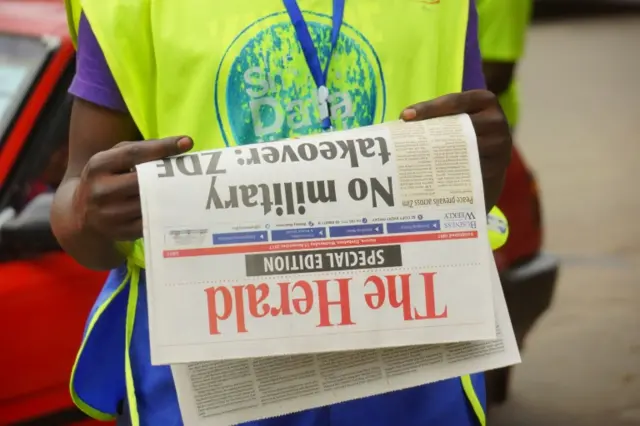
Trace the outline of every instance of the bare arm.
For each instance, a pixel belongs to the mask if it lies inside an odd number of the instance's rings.
[[[51,217],[53,230],[62,247],[80,263],[88,268],[102,270],[114,268],[123,262],[123,256],[116,249],[113,241],[88,227],[75,199],[83,171],[91,158],[99,152],[109,150],[122,141],[131,141],[140,139],[138,131],[132,119],[128,114],[101,107],[77,98],[74,103],[71,117],[69,159],[65,176],[55,195]]]
[[[512,81],[515,67],[515,63],[506,61],[504,62],[483,60],[483,73],[484,73],[488,90],[492,92],[497,96],[498,96],[507,91]]]
[[[124,259],[115,246],[116,241],[133,241],[142,237],[142,219],[136,165],[184,153],[193,147],[193,141],[188,137],[181,136],[141,141],[134,122],[128,115],[93,105],[85,101],[76,100],[72,114],[70,136],[70,156],[68,168],[63,182],[56,194],[52,211],[52,226],[55,234],[64,249],[83,265],[93,269],[109,269],[120,265]]]
[[[488,89],[498,96],[507,91],[513,80],[518,61],[522,58],[524,50],[528,25],[530,20],[533,2],[529,0],[477,0],[479,42],[483,60],[483,67]]]

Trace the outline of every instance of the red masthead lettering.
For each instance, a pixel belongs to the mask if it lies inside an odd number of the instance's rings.
[[[434,283],[434,277],[437,273],[420,273],[424,291],[426,313],[423,315],[419,313],[418,308],[413,305],[412,300],[412,291],[418,291],[418,285],[412,287],[412,278],[417,278],[409,274],[393,275],[389,275],[382,277],[375,275],[369,276],[363,286],[373,286],[373,291],[364,294],[365,302],[370,309],[377,310],[381,308],[387,304],[393,308],[402,308],[403,316],[404,321],[430,319],[447,318],[447,308],[445,304],[444,313],[436,314],[436,303]]]
[[[272,306],[271,309],[271,315],[275,317],[281,315],[286,316],[292,314],[289,290],[290,283],[286,282],[282,283],[278,283],[280,290],[280,307]]]
[[[267,316],[270,312],[270,305],[263,302],[269,297],[269,285],[262,283],[256,286],[252,284],[246,286],[248,297],[248,306],[250,315],[256,318],[261,318]],[[260,293],[258,297],[258,292]]]
[[[367,278],[364,285],[366,288],[369,284],[373,284],[375,288],[373,292],[364,294],[365,302],[371,310],[376,310],[380,308],[384,305],[386,296],[386,292],[384,282],[381,277],[374,275]]]
[[[395,275],[386,276],[387,283],[389,291],[389,303],[394,308],[402,308],[403,312],[403,317],[406,322],[414,319],[411,314],[411,310],[412,306],[411,301],[411,295],[410,284],[411,274],[403,274],[399,276],[400,280],[400,290],[399,290],[395,279],[399,277]]]
[[[226,321],[235,311],[236,317],[236,329],[239,333],[243,333],[247,332],[245,317],[243,286],[232,286],[231,290],[227,287],[221,286],[219,287],[211,287],[204,290],[207,296],[207,303],[209,322],[209,331],[211,335],[220,334],[219,325],[219,321]]]
[[[301,289],[304,295],[303,297],[297,298],[293,298],[292,301],[295,312],[301,315],[305,315],[309,313],[313,307],[313,290],[310,284],[307,281],[301,280],[295,283],[292,288],[292,293],[298,289]]]
[[[349,288],[350,278],[340,278],[342,279],[330,280],[319,280],[315,281],[318,286],[318,293],[320,313],[320,321],[317,327],[326,327],[334,325],[331,321],[329,310],[330,306],[337,305],[340,309],[340,321],[337,325],[342,326],[355,324],[351,319],[351,310]],[[338,286],[339,299],[336,301],[328,301],[328,287],[329,283],[337,280]]]
[[[306,316],[313,312],[318,312],[319,318],[318,328],[335,325],[330,318],[330,307],[338,305],[341,317],[337,325],[352,325],[349,294],[349,279],[311,281],[299,280],[292,284],[288,282],[283,282],[272,285],[266,283],[225,286],[215,286],[206,289],[207,305],[209,325],[209,334],[214,335],[222,334],[221,324],[228,320],[235,319],[235,328],[237,333],[244,333],[248,331],[247,320],[268,317],[274,317],[295,315]],[[329,285],[338,285],[339,300],[329,301]]]
[[[403,274],[401,275],[388,275],[383,278],[376,275],[369,276],[365,282],[365,287],[370,284],[374,284],[375,292],[365,294],[365,301],[369,308],[373,310],[379,309],[386,304],[388,292],[388,303],[393,308],[402,308],[403,312],[403,317],[406,322],[414,319],[411,313],[412,306],[411,301],[411,293],[410,286],[411,274]],[[400,278],[400,289],[398,289],[397,282],[397,278]]]
[[[223,322],[230,320],[235,322],[235,333],[248,333],[247,321],[268,317],[318,315],[317,327],[347,326],[356,324],[352,318],[350,291],[351,278],[338,278],[336,279],[303,280],[270,284],[266,283],[210,287],[206,291],[210,335],[222,334],[221,327]],[[379,276],[375,275],[369,276],[364,283],[364,302],[370,310],[388,309],[397,309],[402,311],[403,321],[426,320],[448,318],[448,306],[437,303],[435,288],[435,272],[424,272],[416,275],[404,274]],[[423,301],[416,304],[416,300]]]
[[[424,290],[426,302],[426,311],[424,316],[420,314],[416,308],[414,311],[415,319],[431,319],[448,318],[448,306],[445,304],[443,312],[439,314],[436,311],[436,301],[434,283],[435,272],[431,272],[429,273],[423,273],[419,274],[423,277]]]
[[[233,309],[233,296],[227,287],[212,287],[205,289],[207,297],[207,302],[209,317],[209,331],[211,335],[219,334],[220,333],[218,325],[218,320],[227,320],[231,314]],[[222,299],[222,306],[221,313],[218,312],[219,305],[218,300],[218,295],[221,295]]]
[[[236,320],[237,330],[239,333],[243,333],[247,332],[246,324],[245,320],[244,297],[243,288],[240,286],[233,286],[234,293],[235,297],[235,302]]]

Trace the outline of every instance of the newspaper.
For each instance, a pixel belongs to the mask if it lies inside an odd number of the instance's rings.
[[[497,325],[497,339],[491,341],[405,347],[347,352],[337,352],[265,358],[218,361],[176,365],[172,369],[184,424],[188,426],[224,426],[271,417],[416,386],[462,375],[485,371],[519,363],[520,357],[495,265],[492,273]]]
[[[411,123],[396,122],[290,140],[188,154],[138,166],[143,217],[152,364],[156,365],[483,340],[496,338],[490,268],[494,260],[487,252],[487,225],[478,152],[472,124],[467,114]]]

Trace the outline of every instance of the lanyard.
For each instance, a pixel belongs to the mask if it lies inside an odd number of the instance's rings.
[[[333,0],[333,22],[331,36],[331,49],[324,70],[321,66],[317,48],[314,44],[310,33],[299,6],[296,0],[282,0],[293,25],[299,42],[304,54],[308,66],[316,85],[322,126],[326,130],[331,129],[331,123],[328,99],[327,79],[330,62],[337,45],[344,16],[345,0]]]

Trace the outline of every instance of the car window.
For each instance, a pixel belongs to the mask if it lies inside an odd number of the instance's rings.
[[[34,82],[48,56],[49,50],[44,42],[37,38],[25,37],[0,34],[0,138],[4,134],[15,113]]]

